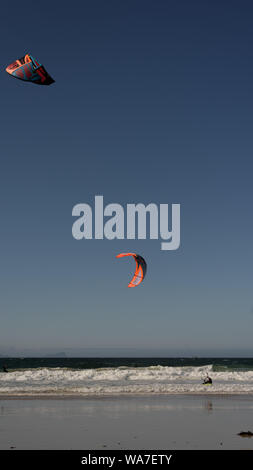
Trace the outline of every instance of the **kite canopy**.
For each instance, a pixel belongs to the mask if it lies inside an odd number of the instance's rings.
[[[144,279],[146,274],[147,269],[147,265],[144,259],[140,255],[133,253],[121,253],[115,257],[119,258],[127,256],[131,256],[135,259],[136,265],[136,269],[134,275],[132,279],[128,285],[128,287],[135,287],[139,285]]]
[[[10,74],[10,75],[14,77],[22,80],[27,81],[41,85],[49,85],[55,82],[53,79],[47,72],[42,64],[41,64],[29,54],[26,54],[25,56],[19,59],[12,63],[6,68],[6,72]]]

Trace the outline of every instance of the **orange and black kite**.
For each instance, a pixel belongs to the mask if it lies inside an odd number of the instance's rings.
[[[119,258],[127,256],[131,256],[135,259],[136,265],[136,269],[134,275],[132,279],[128,285],[128,287],[135,287],[139,285],[144,279],[146,274],[147,269],[147,265],[145,260],[140,255],[133,253],[122,253],[115,256]]]
[[[53,79],[47,72],[42,64],[40,63],[30,55],[26,54],[25,56],[17,60],[12,63],[6,68],[6,72],[12,76],[18,79],[30,82],[41,85],[49,85],[55,82]]]

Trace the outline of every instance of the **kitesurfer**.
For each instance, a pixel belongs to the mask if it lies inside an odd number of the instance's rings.
[[[207,375],[204,380],[203,383],[204,384],[212,384],[212,381],[211,377],[210,377]]]
[[[8,371],[5,365],[3,365],[2,370],[3,368],[3,372],[8,373]]]

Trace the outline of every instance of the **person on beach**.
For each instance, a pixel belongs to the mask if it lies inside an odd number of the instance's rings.
[[[203,384],[212,384],[212,380],[208,375],[208,373],[205,379],[204,378]]]
[[[3,368],[3,372],[8,373],[8,371],[5,365],[3,365],[2,370]]]

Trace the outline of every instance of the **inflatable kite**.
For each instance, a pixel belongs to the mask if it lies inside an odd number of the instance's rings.
[[[136,265],[136,269],[134,275],[132,279],[128,285],[128,287],[135,287],[139,285],[144,279],[146,274],[147,269],[147,265],[145,261],[140,255],[133,253],[122,253],[115,256],[119,258],[127,256],[131,256],[135,259]]]
[[[47,72],[42,64],[40,63],[30,55],[26,54],[25,56],[19,59],[12,63],[6,68],[6,72],[12,76],[18,79],[30,82],[41,85],[49,85],[55,82],[53,79]]]

